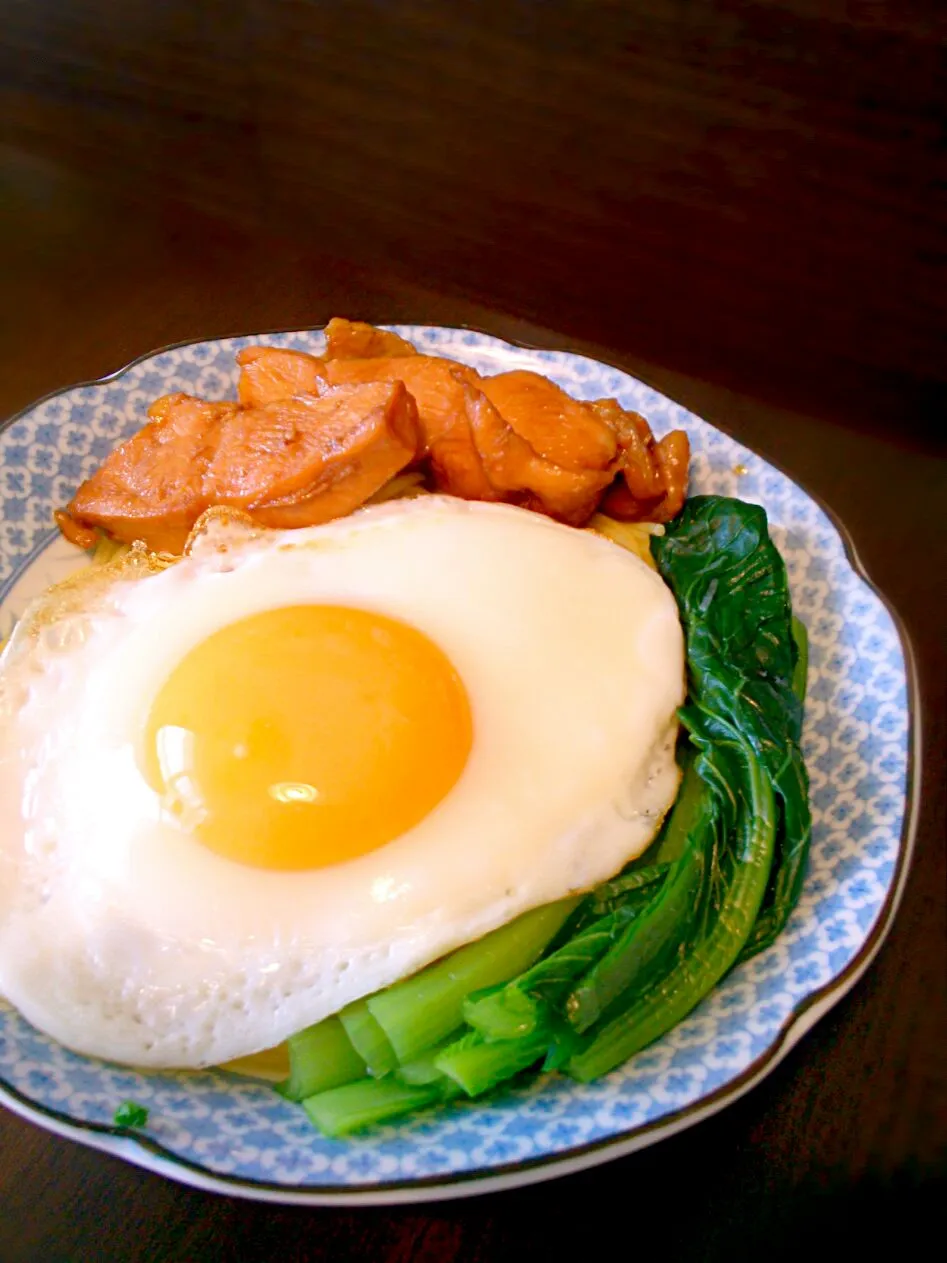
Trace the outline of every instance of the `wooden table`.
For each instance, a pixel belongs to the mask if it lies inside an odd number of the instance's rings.
[[[686,1134],[587,1174],[484,1199],[392,1210],[281,1209],[197,1193],[0,1115],[0,1260],[364,1259],[394,1261],[593,1257],[615,1247],[685,1260],[799,1256],[801,1250],[903,1247],[933,1213],[947,1173],[944,832],[945,302],[935,269],[945,221],[925,195],[934,178],[933,116],[944,49],[935,3],[907,5],[834,6],[787,0],[756,4],[608,6],[553,3],[540,26],[531,5],[393,5],[328,6],[236,4],[138,6],[115,25],[103,4],[62,12],[3,2],[0,116],[5,120],[0,215],[1,416],[53,389],[112,371],[133,357],[178,339],[322,324],[331,315],[477,326],[501,336],[601,355],[643,378],[782,466],[846,522],[867,571],[903,616],[918,660],[924,703],[921,821],[915,861],[895,927],[868,975],[751,1095]]]

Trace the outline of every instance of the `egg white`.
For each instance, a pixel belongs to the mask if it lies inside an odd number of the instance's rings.
[[[176,566],[136,582],[115,582],[107,592],[0,664],[0,801],[4,806],[0,855],[0,990],[38,1027],[80,1052],[147,1067],[197,1067],[236,1058],[267,1047],[537,905],[595,885],[645,848],[677,791],[675,711],[684,693],[683,640],[674,598],[655,572],[609,541],[515,508],[431,497],[379,505],[323,527],[261,535],[226,547],[211,538]],[[136,753],[150,705],[166,677],[188,651],[224,625],[266,609],[307,602],[359,605],[403,620],[427,634],[449,657],[468,691],[474,726],[472,754],[456,786],[424,820],[390,844],[347,863],[302,873],[247,868],[210,852],[161,814],[156,795],[142,778]]]

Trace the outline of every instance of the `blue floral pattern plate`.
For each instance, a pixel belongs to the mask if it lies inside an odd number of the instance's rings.
[[[266,1085],[220,1072],[147,1074],[74,1055],[35,1030],[0,999],[0,1103],[39,1125],[198,1187],[280,1202],[314,1203],[419,1201],[514,1186],[577,1170],[645,1146],[724,1107],[765,1075],[866,969],[893,917],[906,873],[912,837],[911,759],[917,710],[910,657],[892,614],[859,570],[853,555],[827,513],[789,478],[723,433],[628,375],[582,356],[513,346],[475,331],[425,327],[399,327],[421,350],[453,357],[487,373],[518,367],[543,372],[579,398],[612,396],[648,417],[657,433],[684,427],[694,450],[691,493],[731,494],[763,505],[789,569],[795,608],[809,628],[811,646],[804,740],[815,816],[811,862],[800,902],[783,934],[771,948],[738,968],[674,1031],[602,1080],[584,1087],[558,1076],[541,1076],[482,1101],[455,1105],[348,1140],[326,1140],[311,1128],[301,1110],[285,1102]],[[140,427],[151,400],[173,390],[219,399],[235,393],[235,351],[255,341],[320,352],[322,333],[308,331],[194,343],[158,352],[102,381],[58,392],[13,420],[0,432],[0,638],[33,595],[86,561],[51,529],[51,515],[117,443]],[[114,1109],[128,1098],[148,1108],[148,1124],[134,1131],[113,1127]]]

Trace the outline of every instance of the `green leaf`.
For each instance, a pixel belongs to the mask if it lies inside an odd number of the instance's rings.
[[[797,670],[801,647],[794,630],[786,565],[769,536],[766,512],[759,506],[724,497],[705,496],[688,499],[680,516],[650,545],[660,572],[676,596],[687,635],[689,707],[704,716],[701,723],[707,742],[745,738],[765,768],[778,804],[775,856],[758,920],[743,951],[743,959],[767,946],[783,928],[801,892],[811,835],[808,780],[801,750],[802,701]]]
[[[142,1128],[146,1126],[149,1116],[149,1109],[131,1100],[126,1100],[116,1109],[113,1118],[114,1126],[129,1128]]]

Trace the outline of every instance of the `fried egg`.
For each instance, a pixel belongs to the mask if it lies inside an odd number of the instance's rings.
[[[36,1026],[78,1052],[145,1067],[202,1067],[262,1050],[529,910],[607,879],[647,846],[677,792],[676,709],[684,698],[684,641],[673,596],[655,572],[610,541],[517,508],[434,497],[376,505],[328,525],[286,532],[205,533],[181,562],[132,582],[119,572],[78,593],[56,622],[25,630],[0,659],[0,991]]]

